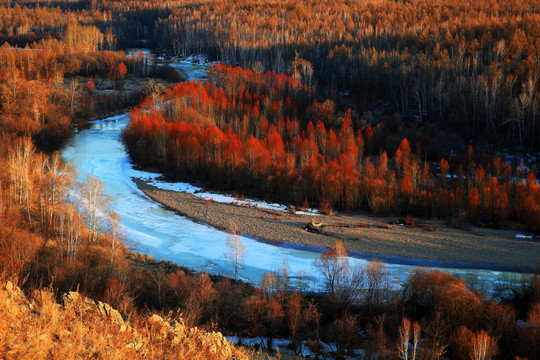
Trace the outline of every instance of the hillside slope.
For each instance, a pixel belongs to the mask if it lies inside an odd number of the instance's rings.
[[[218,332],[204,332],[195,327],[191,328],[186,327],[181,319],[164,319],[158,315],[146,316],[135,316],[125,322],[120,313],[106,304],[83,297],[76,292],[63,295],[62,305],[57,303],[52,292],[48,290],[35,290],[29,299],[16,285],[9,281],[0,287],[0,359],[75,359],[88,358],[113,359],[249,359],[248,355],[234,347]]]

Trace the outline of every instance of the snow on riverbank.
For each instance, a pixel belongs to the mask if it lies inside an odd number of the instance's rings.
[[[120,215],[127,239],[132,245],[134,250],[149,254],[158,259],[168,260],[195,270],[231,276],[234,272],[233,262],[224,257],[227,247],[228,234],[201,223],[196,223],[167,210],[144,195],[132,180],[133,176],[153,182],[155,186],[182,188],[200,196],[210,196],[215,201],[238,201],[234,197],[204,192],[198,188],[186,183],[171,184],[159,180],[159,175],[141,171],[134,170],[131,162],[120,139],[122,128],[127,124],[127,115],[119,115],[107,119],[91,122],[92,127],[77,133],[69,144],[62,151],[62,156],[65,161],[71,161],[80,171],[80,180],[84,181],[88,173],[99,178],[106,184],[106,192],[111,198],[112,209]],[[321,249],[278,244],[271,244],[248,237],[241,237],[247,254],[244,265],[240,270],[240,278],[257,285],[265,273],[282,268],[285,261],[288,265],[288,273],[295,276],[312,291],[322,291],[324,287],[324,278],[314,267],[313,261],[320,256]],[[467,278],[472,277],[478,282],[494,285],[512,275],[486,269],[478,270],[462,269],[443,269]],[[421,262],[417,263],[401,264],[389,263],[386,268],[394,287],[398,287],[418,265],[425,265]],[[206,70],[205,64],[178,63],[191,78],[201,78]],[[349,262],[362,266],[366,264],[366,260],[350,257]],[[283,209],[281,205],[258,202],[257,206],[277,207]],[[431,268],[429,263],[426,268]]]
[[[317,342],[320,347],[319,353],[324,355],[319,355],[311,351],[306,341],[302,341],[299,346],[298,355],[304,357],[311,358],[312,356],[319,359],[336,359],[332,354],[336,354],[338,349],[335,343],[326,343],[321,341]],[[268,339],[265,337],[247,337],[225,336],[226,339],[236,346],[242,346],[266,348]],[[282,353],[287,353],[295,356],[294,351],[290,350],[290,340],[286,339],[272,339],[272,350]],[[365,356],[365,351],[358,349],[354,349],[353,352],[348,354],[348,359],[363,359]]]
[[[280,211],[287,211],[287,206],[275,203],[268,203],[264,201],[251,199],[245,199],[230,195],[213,192],[204,191],[204,189],[184,182],[168,182],[160,179],[161,175],[157,173],[152,173],[144,171],[136,170],[132,168],[129,172],[129,175],[134,178],[140,179],[147,183],[160,189],[181,192],[191,194],[204,199],[215,201],[221,203],[232,204],[240,206],[254,207]],[[314,209],[308,209],[308,211],[298,211],[297,214],[310,215],[319,215],[318,211]]]

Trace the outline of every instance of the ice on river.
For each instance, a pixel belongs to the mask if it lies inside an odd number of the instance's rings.
[[[121,129],[127,124],[127,115],[121,115],[93,122],[91,128],[77,133],[69,144],[62,152],[63,159],[74,163],[80,170],[79,179],[83,182],[88,174],[98,177],[106,184],[106,193],[112,197],[111,206],[120,216],[127,238],[135,250],[152,255],[156,258],[168,260],[201,271],[206,271],[216,274],[232,275],[234,271],[233,263],[224,256],[227,250],[226,240],[229,235],[204,224],[194,222],[165,209],[144,195],[133,182],[132,177],[154,181],[161,186],[195,192],[198,188],[186,183],[172,184],[157,181],[158,174],[134,170],[120,139]],[[241,237],[246,251],[245,265],[240,271],[240,277],[257,285],[265,272],[277,270],[283,266],[285,260],[288,264],[289,275],[301,277],[314,290],[322,290],[322,278],[313,266],[313,262],[324,249],[318,248],[309,248],[292,244],[279,245],[259,241],[250,237]],[[488,269],[476,270],[467,269],[467,264],[456,264],[417,259],[405,259],[393,256],[377,256],[387,263],[387,269],[397,285],[402,282],[411,270],[418,266],[443,267],[452,272],[465,276],[473,276],[478,281],[496,284],[504,273]],[[370,258],[369,254],[352,254],[351,262],[363,263]],[[208,193],[212,198],[217,199],[217,195]]]
[[[137,251],[148,253],[159,259],[166,259],[202,271],[228,275],[233,273],[233,263],[224,257],[227,250],[226,243],[228,234],[204,224],[196,223],[165,209],[144,195],[132,180],[132,176],[138,173],[143,177],[151,177],[156,175],[135,172],[120,140],[120,132],[127,122],[127,116],[117,116],[106,120],[93,122],[90,129],[79,132],[62,152],[63,159],[74,163],[79,169],[79,180],[84,181],[88,174],[100,178],[105,184],[107,194],[112,197],[111,208],[119,214],[127,237]],[[319,253],[276,246],[245,237],[242,240],[247,252],[244,266],[240,272],[241,277],[257,284],[264,272],[275,270],[281,267],[285,258],[289,258],[289,271],[293,274],[305,271],[309,281],[316,281],[317,275],[312,268],[312,263]]]
[[[104,181],[106,193],[112,197],[111,208],[119,214],[128,241],[135,250],[200,271],[207,271],[214,274],[233,275],[234,266],[231,260],[225,258],[227,233],[215,229],[205,224],[197,223],[165,209],[142,193],[133,181],[132,177],[143,178],[151,181],[157,186],[195,193],[199,189],[189,184],[183,183],[171,184],[159,180],[157,174],[134,170],[131,162],[120,139],[121,131],[127,122],[127,114],[92,122],[91,128],[80,131],[62,151],[62,156],[65,161],[71,161],[80,170],[79,177],[80,181],[85,181],[88,173]],[[272,244],[244,236],[242,241],[246,251],[245,265],[239,271],[240,278],[255,284],[259,283],[264,273],[277,270],[287,263],[289,274],[307,284],[313,291],[321,290],[323,285],[322,277],[314,267],[313,262],[326,249],[318,248],[310,248],[293,244]],[[405,259],[395,256],[378,256],[377,258],[387,263],[388,274],[394,280],[394,287],[399,285],[415,267],[442,268],[465,277],[473,278],[478,282],[495,285],[508,274],[493,270],[497,267],[479,269],[471,264],[459,264],[418,259]],[[182,65],[191,78],[204,77],[205,65],[177,62],[178,67]],[[368,254],[352,254],[349,260],[354,263],[364,264],[372,256]],[[210,196],[216,201],[230,201],[234,199],[225,195],[202,193],[201,196]],[[282,209],[282,205],[258,202],[258,206],[278,207]]]

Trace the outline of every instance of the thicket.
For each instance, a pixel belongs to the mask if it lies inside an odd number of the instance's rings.
[[[377,141],[377,131],[364,122],[353,123],[351,112],[338,113],[330,100],[320,103],[313,99],[313,89],[285,75],[268,71],[263,74],[219,64],[210,69],[208,82],[193,82],[178,84],[167,91],[159,102],[161,107],[157,111],[151,99],[131,113],[131,119],[123,134],[129,153],[135,161],[144,166],[158,166],[174,179],[190,176],[209,182],[213,186],[241,192],[253,190],[258,197],[299,205],[305,202],[325,208],[329,206],[341,209],[366,209],[380,215],[399,212],[403,215],[413,214],[427,217],[452,218],[484,223],[496,226],[516,222],[538,232],[540,213],[540,187],[534,173],[521,166],[514,168],[496,155],[482,157],[475,155],[472,147],[452,166],[443,158],[434,166],[422,160],[421,144],[412,147],[405,138],[388,156]]]

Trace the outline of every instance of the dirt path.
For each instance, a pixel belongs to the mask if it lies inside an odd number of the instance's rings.
[[[340,214],[329,216],[324,215],[316,216],[293,214],[265,209],[239,206],[208,201],[191,194],[158,189],[139,180],[135,180],[140,189],[153,200],[193,220],[207,223],[219,229],[230,229],[235,225],[239,233],[270,241],[300,243],[312,246],[332,247],[336,239],[342,240],[347,250],[371,254],[375,260],[378,255],[391,255],[408,258],[437,260],[499,266],[528,271],[532,269],[540,269],[540,242],[538,238],[530,239],[519,239],[515,237],[517,231],[473,228],[467,231],[445,226],[440,226],[433,230],[433,224],[422,224],[414,228],[397,225],[387,226],[389,218],[377,218],[366,215],[354,215]],[[325,224],[321,234],[312,233],[305,230],[306,224],[313,220]]]

